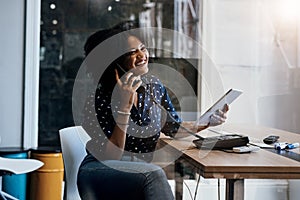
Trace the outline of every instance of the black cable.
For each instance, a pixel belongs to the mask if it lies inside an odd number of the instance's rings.
[[[196,199],[198,188],[200,181],[200,177],[201,177],[199,173],[198,172],[198,177],[197,184],[195,189],[194,200],[196,200]]]
[[[156,101],[156,100],[153,96],[154,93],[152,85],[150,83],[150,85],[152,92],[151,94],[150,92],[151,97],[150,97],[153,102],[163,111],[167,113],[167,114],[173,121],[177,125],[183,129],[189,134],[194,136],[200,139],[204,139],[204,138],[198,135],[189,129],[185,127],[174,118],[160,103]],[[144,84],[146,84],[145,81],[142,80],[142,77],[141,80]]]
[[[193,200],[192,194],[190,189],[186,182],[184,180],[183,182],[186,186],[189,192],[189,194],[191,198],[191,200]]]
[[[154,97],[153,98],[154,91],[152,86],[151,83],[145,83],[148,82],[144,80],[143,75],[140,80],[141,80],[144,85],[145,85],[149,84],[151,88],[152,92],[151,94],[150,92],[150,97],[153,102],[162,110],[166,112],[171,119],[180,127],[186,131],[188,133],[200,139],[204,139],[204,138],[194,133],[194,132],[187,128],[181,125],[183,124],[180,123],[176,121],[178,120],[174,119],[174,118],[159,102],[158,103]],[[117,63],[116,63],[119,68],[122,72],[127,73],[127,71],[121,66]],[[142,87],[144,87],[143,85]]]
[[[156,105],[162,110],[166,112],[171,119],[178,125],[188,133],[191,135],[192,135],[200,139],[202,139],[204,138],[200,136],[195,133],[189,129],[181,125],[183,124],[180,123],[176,121],[178,120],[174,119],[174,118],[165,108],[152,97],[151,98]]]
[[[220,185],[220,179],[218,177],[218,200],[220,200],[220,191],[221,193],[220,188],[221,190]]]
[[[151,84],[152,83],[146,83],[148,82],[144,80],[143,76],[141,76],[141,77],[142,84],[146,85],[149,84],[151,88],[152,92],[150,96],[151,100],[162,110],[166,112],[171,119],[180,127],[185,130],[188,134],[192,135],[200,139],[204,139],[204,138],[198,135],[189,129],[183,126],[182,125],[181,123],[177,122],[176,118],[175,120],[174,118],[160,103],[156,101],[156,100],[153,96],[154,93],[153,88]],[[127,73],[127,72],[120,64],[116,63],[116,64],[121,71],[125,73]],[[144,87],[143,85],[142,87]]]

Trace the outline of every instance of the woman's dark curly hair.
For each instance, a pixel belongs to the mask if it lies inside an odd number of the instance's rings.
[[[138,28],[138,26],[136,22],[132,21],[125,21],[116,25],[111,28],[97,31],[88,38],[84,46],[84,51],[86,56],[98,45],[105,40],[117,34],[131,29]]]
[[[84,46],[85,57],[86,56],[88,56],[92,51],[94,49],[101,43],[107,39],[115,35],[128,30],[138,27],[136,22],[130,21],[126,21],[118,24],[109,29],[101,30],[98,31],[89,36]],[[125,60],[126,52],[125,54],[117,58],[108,66],[100,66],[102,67],[106,67],[106,68],[100,79],[94,81],[97,81],[103,85],[105,85],[105,89],[109,90],[107,91],[112,91],[116,83],[115,76],[115,72],[116,68],[120,77],[124,74],[124,71],[117,67],[117,65],[121,65],[121,67],[124,62],[124,58]],[[88,66],[87,69],[88,73],[92,75],[94,79],[98,79],[95,77],[97,73],[92,70],[96,70],[98,69],[94,66]]]

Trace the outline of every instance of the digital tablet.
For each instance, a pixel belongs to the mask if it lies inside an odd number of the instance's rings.
[[[242,94],[242,91],[234,89],[230,89],[214,104],[203,114],[199,117],[196,123],[196,125],[206,125],[209,123],[209,119],[212,114],[216,111],[220,109],[221,110],[223,109],[225,104],[230,104],[238,97]]]

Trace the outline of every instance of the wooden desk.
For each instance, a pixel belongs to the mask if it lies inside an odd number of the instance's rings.
[[[244,199],[244,179],[300,179],[300,162],[291,159],[263,149],[256,152],[240,154],[234,153],[228,153],[223,151],[213,150],[201,150],[194,148],[194,144],[190,142],[196,137],[191,136],[180,139],[160,138],[160,144],[164,145],[168,145],[169,149],[174,153],[181,154],[179,159],[184,159],[190,165],[197,170],[200,175],[205,178],[222,178],[226,179],[226,200],[240,200]],[[271,134],[280,136],[280,141],[285,142],[300,142],[300,134],[297,134],[285,131],[262,127],[257,126],[227,124],[223,126],[223,130],[247,135],[250,139],[253,138],[262,139]],[[181,188],[182,180],[176,178],[176,189]],[[176,191],[176,199],[180,199],[181,191]],[[299,148],[293,150],[294,152],[299,153]],[[199,134],[208,134],[204,132]]]

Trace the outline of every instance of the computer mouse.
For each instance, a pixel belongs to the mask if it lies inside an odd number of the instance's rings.
[[[263,142],[266,144],[272,144],[278,141],[279,137],[280,136],[273,135],[269,135],[271,136],[267,136],[267,137],[263,139]]]

